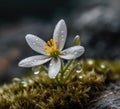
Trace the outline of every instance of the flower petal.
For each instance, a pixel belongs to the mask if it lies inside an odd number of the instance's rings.
[[[67,28],[64,20],[63,19],[59,21],[56,26],[53,34],[53,39],[57,41],[58,41],[58,46],[59,50],[62,50],[65,44],[67,33]]]
[[[43,64],[49,61],[51,58],[47,57],[49,56],[42,55],[38,55],[36,56],[32,56],[22,60],[23,61],[20,61],[18,65],[21,67],[31,67]]]
[[[56,76],[59,72],[61,67],[61,63],[59,58],[57,59],[55,59],[53,58],[50,63],[49,65],[48,74],[50,78],[55,78]]]
[[[61,58],[69,60],[69,59],[73,59],[77,58],[83,54],[85,50],[84,47],[80,46],[75,46],[71,47],[61,52],[63,53],[60,55]]]
[[[34,35],[30,34],[26,35],[26,40],[29,46],[35,51],[42,54],[46,55],[45,51],[44,50],[45,41],[44,41],[40,38]]]

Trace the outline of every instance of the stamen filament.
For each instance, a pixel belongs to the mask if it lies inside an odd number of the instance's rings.
[[[51,39],[48,41],[47,42],[44,46],[45,46],[44,49],[48,55],[49,53],[51,57],[57,57],[59,53],[58,46],[58,42],[52,39]]]

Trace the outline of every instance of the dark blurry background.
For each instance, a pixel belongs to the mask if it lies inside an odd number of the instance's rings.
[[[85,47],[86,51],[82,58],[95,58],[112,59],[116,59],[120,58],[120,10],[119,3],[120,5],[120,0],[103,0],[105,1],[99,0],[11,0],[13,1],[7,0],[1,0],[0,3],[0,79],[1,83],[14,77],[18,77],[22,75],[25,69],[23,68],[19,68],[17,64],[20,60],[29,56],[37,54],[36,52],[32,51],[30,47],[27,44],[25,40],[25,35],[29,33],[37,35],[45,40],[47,40],[52,37],[53,31],[56,24],[60,19],[65,19],[68,29],[68,37],[66,47],[72,46],[72,40],[78,33],[81,37],[81,44]]]

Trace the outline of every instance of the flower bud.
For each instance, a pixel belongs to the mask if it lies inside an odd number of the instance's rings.
[[[73,41],[74,46],[80,45],[80,36],[78,35],[77,34]]]

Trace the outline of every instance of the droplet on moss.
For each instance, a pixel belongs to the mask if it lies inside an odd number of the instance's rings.
[[[21,85],[24,87],[27,87],[28,85],[29,84],[25,81],[21,81]]]
[[[37,75],[41,72],[39,71],[34,71],[34,74]]]
[[[88,65],[93,65],[95,63],[93,59],[88,59],[87,62]]]
[[[15,77],[15,79],[14,77],[12,81],[15,82],[20,82],[22,80],[19,78]]]

